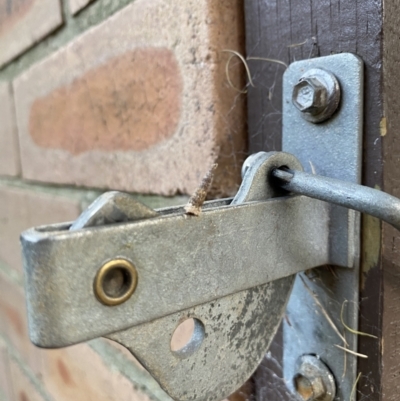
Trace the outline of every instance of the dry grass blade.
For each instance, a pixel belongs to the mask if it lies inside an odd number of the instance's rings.
[[[247,89],[242,90],[236,87],[232,82],[230,78],[229,71],[230,61],[231,63],[232,58],[236,57],[232,55],[231,55],[228,60],[225,67],[225,72],[226,76],[229,86],[235,90],[237,92],[241,94],[245,94],[247,93]]]
[[[251,60],[265,61],[282,65],[283,66],[286,68],[288,67],[288,64],[280,60],[268,58],[260,57],[248,57],[247,59],[248,61]]]
[[[339,345],[335,344],[334,345],[334,346],[342,350],[355,356],[360,357],[366,359],[368,359],[368,356],[364,354],[358,353],[356,352]]]
[[[184,208],[187,215],[199,216],[201,213],[201,209],[203,204],[206,199],[208,192],[211,187],[212,182],[214,177],[214,173],[218,165],[219,164],[213,164],[203,179],[199,187],[191,197],[188,202]]]
[[[289,48],[293,48],[302,46],[308,43],[308,39],[306,39],[306,40],[300,43],[297,43],[286,46]]]
[[[337,334],[344,344],[348,345],[347,341],[346,340],[342,335],[327,312],[317,297],[309,287],[301,275],[299,275],[299,276],[303,283],[305,287],[312,297],[326,319],[333,329]]]
[[[356,380],[353,385],[350,395],[349,401],[353,401],[353,399],[354,397],[357,384],[361,376],[361,372],[360,371],[356,379]]]
[[[347,325],[344,321],[343,315],[344,311],[344,307],[347,303],[349,301],[345,300],[342,305],[340,318],[341,316],[341,322],[345,328],[347,330],[351,333],[357,335],[364,336],[376,339],[378,339],[378,337],[374,335],[367,333],[358,331],[353,329]]]
[[[344,352],[343,359],[344,360],[343,363],[343,370],[342,379],[346,376],[347,370],[347,354],[348,353]],[[345,334],[345,330],[343,330],[343,337],[346,338]]]
[[[311,160],[309,162],[311,170],[313,175],[316,175],[316,170],[314,165]]]
[[[238,52],[233,50],[225,49],[227,50],[223,50],[223,52],[231,53],[232,54],[228,60],[225,67],[225,71],[227,79],[228,82],[231,87],[240,93],[247,93],[247,90],[241,90],[235,87],[230,79],[229,70],[230,63],[233,57],[237,57],[241,60],[244,65],[248,78],[249,84],[253,87],[255,87],[254,83],[253,83],[248,65],[246,61],[242,55]]]

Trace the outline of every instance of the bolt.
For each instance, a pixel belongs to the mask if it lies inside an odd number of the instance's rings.
[[[325,395],[326,391],[324,384],[321,378],[319,377],[308,378],[300,374],[297,374],[294,379],[295,388],[297,392],[301,397],[304,401],[312,400],[316,400]]]
[[[295,85],[293,93],[293,101],[295,105],[301,112],[305,113],[309,113],[313,115],[317,115],[327,107],[327,89],[323,83],[315,77],[311,77],[309,78],[303,78]]]
[[[322,69],[315,68],[308,71],[300,77],[299,82],[293,86],[292,100],[295,107],[300,111],[302,116],[307,120],[314,123],[318,123],[326,120],[331,117],[338,107],[340,99],[340,86],[335,76],[331,73]]]
[[[335,397],[336,387],[333,376],[328,368],[318,357],[310,355],[305,355],[300,357],[297,363],[297,371],[293,379],[293,385],[301,401],[333,401]]]

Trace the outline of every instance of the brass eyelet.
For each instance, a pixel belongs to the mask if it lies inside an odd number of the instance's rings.
[[[138,282],[138,275],[136,269],[132,263],[124,259],[114,259],[104,264],[99,270],[94,281],[94,292],[98,300],[105,305],[112,306],[118,305],[123,303],[129,299],[135,290]]]

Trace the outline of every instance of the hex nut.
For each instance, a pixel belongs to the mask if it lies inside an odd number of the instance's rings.
[[[293,104],[301,113],[302,117],[308,121],[315,123],[319,123],[324,121],[331,117],[337,109],[340,101],[340,86],[338,81],[333,74],[325,70],[318,68],[309,70],[300,77],[299,81],[293,86],[292,100]]]
[[[304,401],[333,401],[336,393],[336,387],[334,378],[328,367],[317,357],[312,355],[305,355],[300,357],[296,366],[296,373],[293,378],[293,384],[299,400]]]

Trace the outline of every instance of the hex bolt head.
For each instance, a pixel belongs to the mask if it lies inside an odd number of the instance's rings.
[[[323,83],[315,77],[311,77],[309,78],[302,78],[295,86],[293,92],[293,101],[295,105],[301,112],[316,115],[323,111],[327,106],[327,89]]]
[[[308,71],[300,77],[299,81],[293,86],[292,100],[294,105],[301,113],[302,117],[308,121],[315,123],[323,122],[332,116],[337,109],[340,101],[340,86],[335,76],[331,73],[323,69],[315,68]]]
[[[293,378],[293,384],[299,400],[304,401],[333,401],[336,393],[336,387],[334,378],[328,367],[316,356],[309,355],[300,356],[296,366],[296,373]]]

